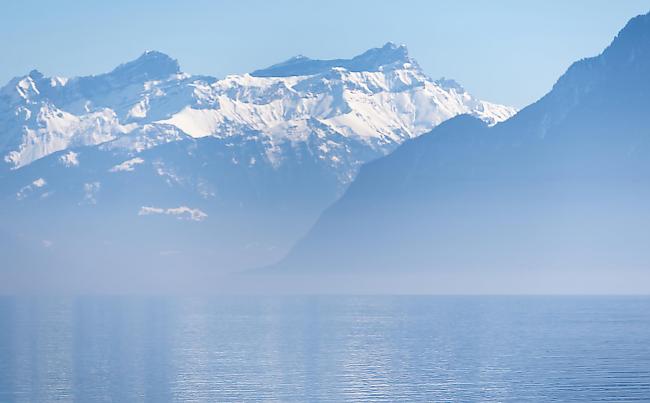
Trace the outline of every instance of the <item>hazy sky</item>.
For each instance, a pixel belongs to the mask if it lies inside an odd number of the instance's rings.
[[[445,76],[454,78],[475,94],[488,100],[522,107],[543,95],[574,60],[599,53],[632,16],[650,11],[650,0],[593,0],[395,1],[362,0],[324,1],[212,1],[122,0],[100,1],[41,1],[21,0],[0,5],[0,79],[3,83],[36,67],[47,75],[73,76],[105,72],[149,49],[160,50],[179,60],[184,71],[221,77],[227,74],[247,72],[302,54],[315,58],[351,57],[367,49],[391,41],[405,44],[427,73],[434,78]]]

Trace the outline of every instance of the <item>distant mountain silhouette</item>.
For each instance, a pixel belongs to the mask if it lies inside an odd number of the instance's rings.
[[[460,116],[446,122],[425,135],[405,143],[390,155],[364,165],[356,179],[341,199],[327,210],[304,239],[297,244],[290,254],[268,272],[335,273],[403,273],[414,271],[453,275],[456,283],[477,281],[472,275],[480,273],[483,279],[493,275],[495,284],[530,282],[544,272],[571,276],[577,282],[589,282],[589,273],[619,273],[647,269],[650,258],[650,81],[650,14],[633,18],[601,55],[574,63],[548,94],[507,121],[490,128],[472,117]]]

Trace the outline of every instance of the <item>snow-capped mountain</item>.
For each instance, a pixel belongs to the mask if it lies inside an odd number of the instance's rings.
[[[490,125],[513,116],[515,109],[478,100],[452,80],[430,80],[404,48],[390,43],[348,60],[313,60],[301,56],[250,74],[233,75],[220,79],[183,73],[175,60],[159,52],[148,52],[106,74],[74,78],[47,77],[35,70],[6,84],[0,91],[0,189],[3,223],[13,252],[26,248],[22,255],[56,254],[64,265],[86,254],[89,262],[97,262],[97,250],[105,251],[114,265],[142,258],[141,264],[152,265],[152,256],[165,262],[191,257],[196,265],[233,268],[262,263],[279,256],[311,225],[323,208],[335,200],[354,177],[361,164],[389,153],[406,140],[414,138],[452,117],[465,113],[478,117]]]
[[[462,113],[470,113],[492,124],[514,115],[514,109],[476,99],[452,80],[431,81],[407,54],[406,48],[389,43],[379,49],[373,49],[350,60],[321,61],[301,57],[249,74],[228,76],[220,80],[181,73],[178,63],[162,53],[150,51],[104,75],[77,78],[45,77],[37,71],[13,80],[0,91],[4,161],[13,168],[18,168],[58,151],[79,146],[103,144],[136,152],[164,142],[179,140],[187,136],[198,138],[209,136],[223,138],[253,132],[269,140],[263,157],[279,164],[284,156],[278,154],[278,144],[304,142],[310,133],[318,132],[323,141],[314,152],[333,165],[338,165],[344,151],[328,150],[342,145],[331,141],[335,136],[342,136],[384,154],[406,139],[416,137],[449,118]]]
[[[618,284],[638,284],[640,293],[648,292],[650,252],[649,212],[650,194],[650,123],[647,116],[650,102],[650,13],[632,19],[601,55],[575,62],[546,95],[505,122],[489,127],[471,116],[457,116],[426,134],[406,143],[387,156],[364,165],[343,196],[323,213],[314,227],[276,268],[284,272],[358,274],[363,281],[382,273],[403,279],[414,273],[419,284],[430,284],[428,291],[460,293],[567,292],[616,292]]]

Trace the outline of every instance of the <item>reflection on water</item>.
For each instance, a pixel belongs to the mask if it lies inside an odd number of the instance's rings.
[[[110,298],[48,299],[0,298],[0,402],[45,401],[146,401],[335,400],[437,401],[454,400],[532,401],[563,400],[618,400],[650,399],[650,298],[530,297],[227,297],[214,299]]]

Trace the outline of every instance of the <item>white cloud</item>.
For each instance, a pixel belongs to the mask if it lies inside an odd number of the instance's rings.
[[[205,220],[208,216],[207,214],[199,209],[194,209],[186,206],[182,206],[174,208],[169,208],[165,209],[156,207],[146,206],[142,206],[137,214],[140,216],[153,215],[157,214],[162,215],[169,215],[174,216],[181,220],[201,221]]]
[[[135,166],[141,164],[145,162],[142,158],[138,157],[125,161],[120,164],[116,165],[109,170],[109,172],[130,172],[135,170]]]
[[[143,215],[160,214],[164,214],[165,210],[161,208],[156,208],[154,207],[142,206],[138,214],[142,216]]]
[[[208,215],[202,211],[198,209],[194,209],[184,206],[175,208],[167,209],[167,213],[173,215],[181,217],[185,216],[189,216],[189,220],[190,219],[194,221],[200,221],[204,220]]]

